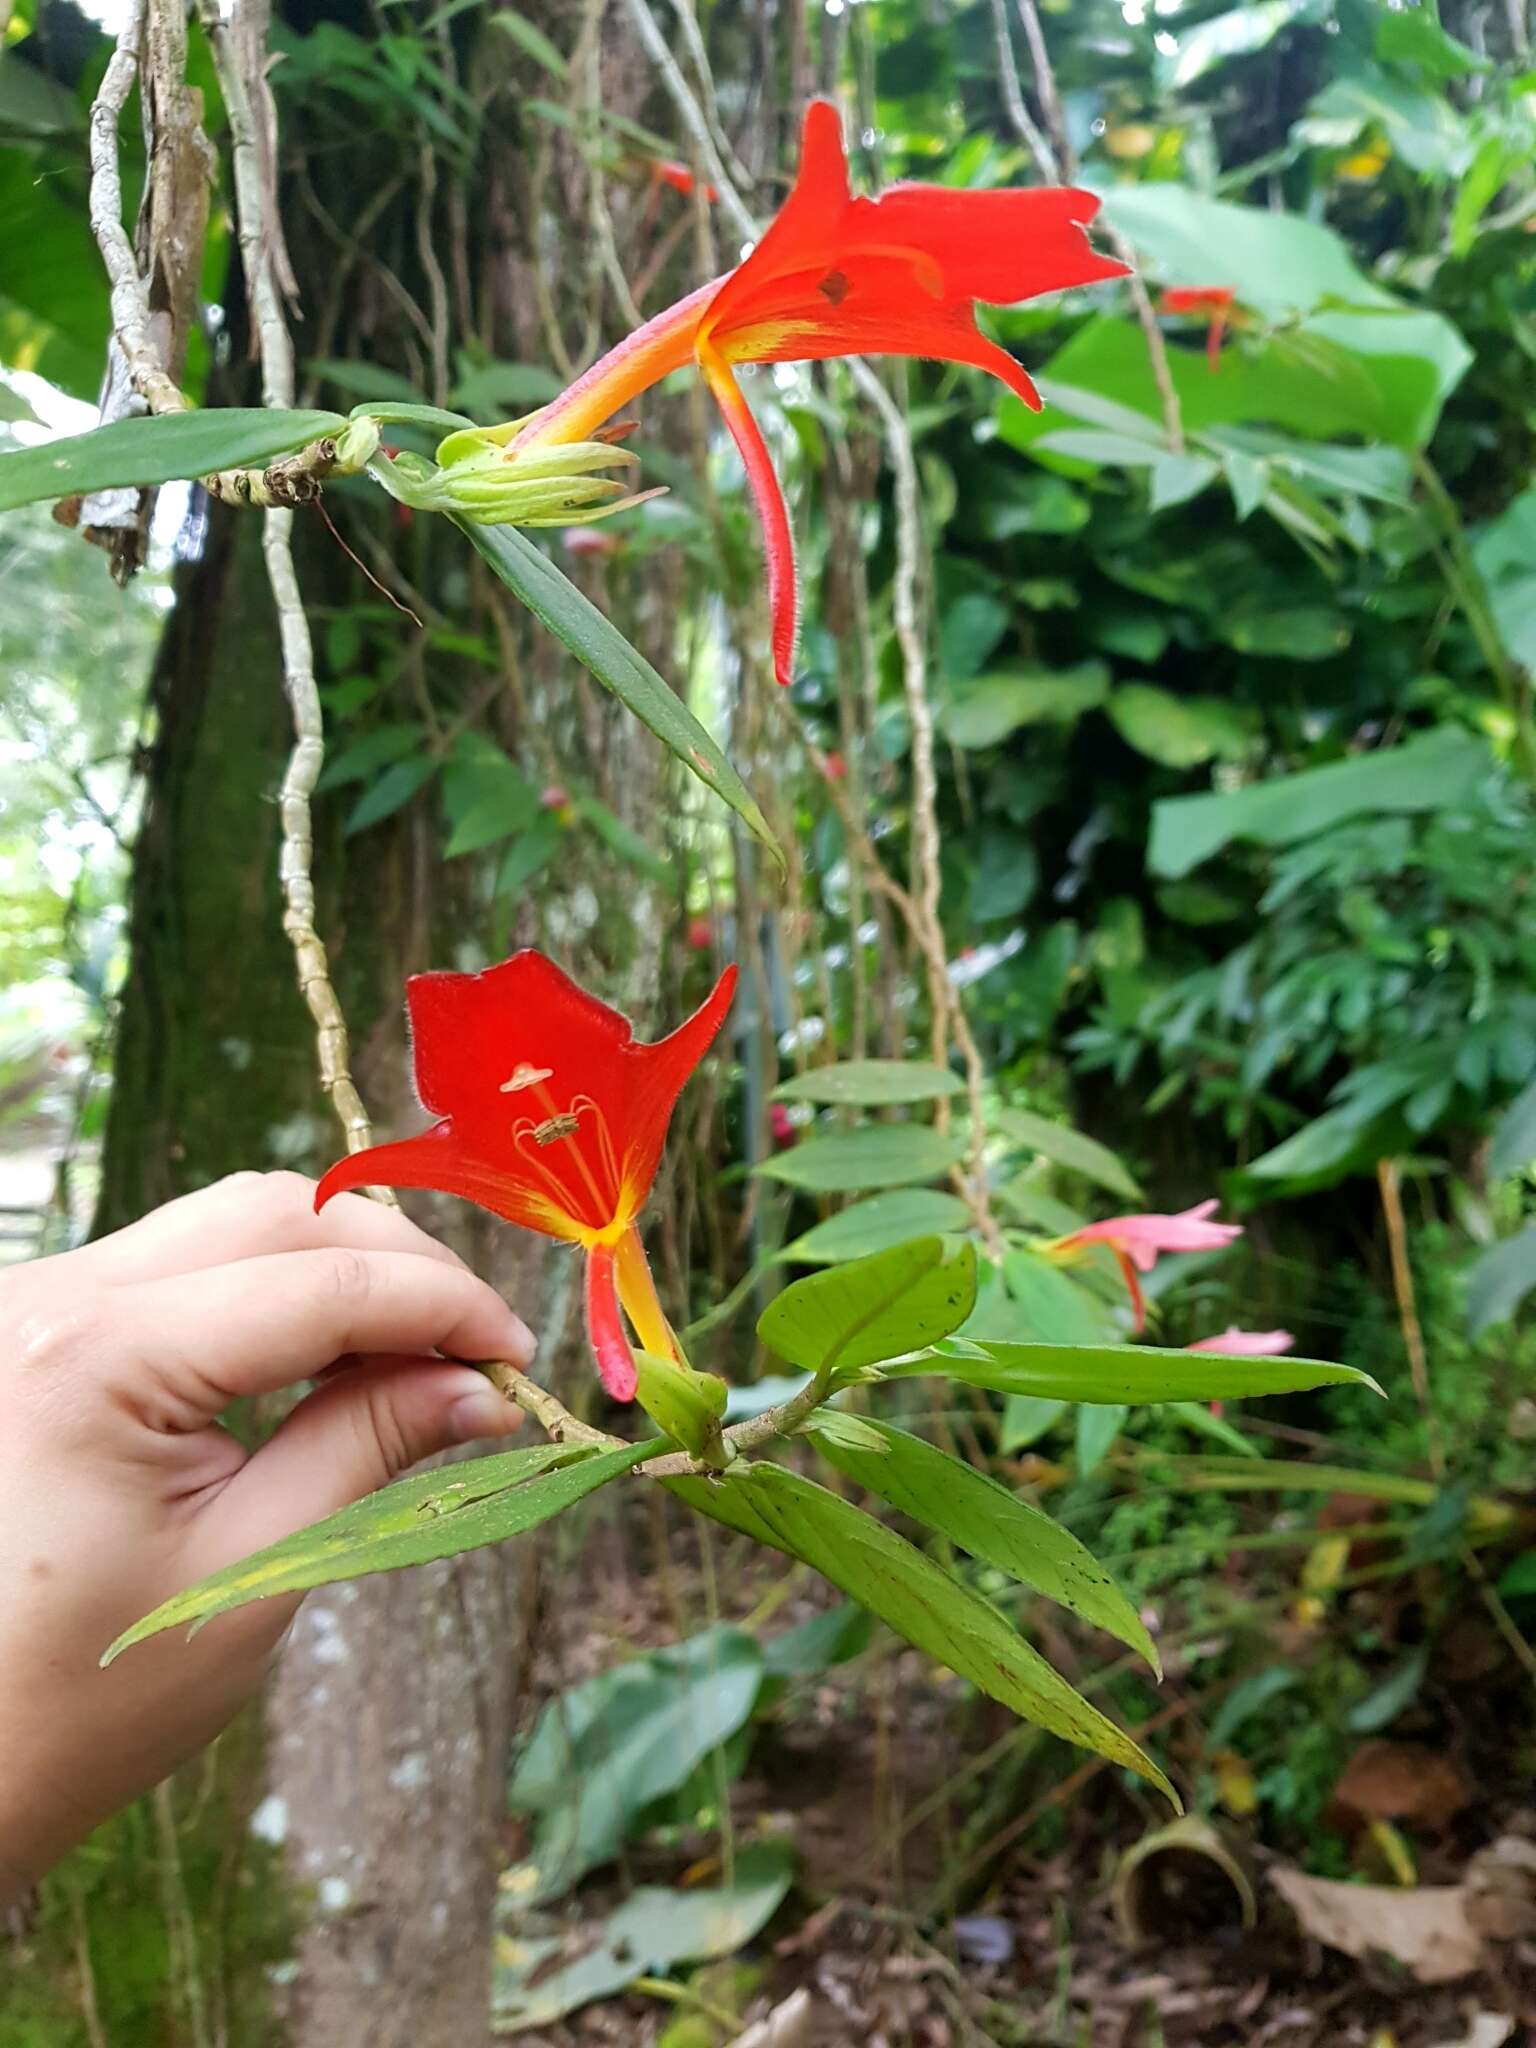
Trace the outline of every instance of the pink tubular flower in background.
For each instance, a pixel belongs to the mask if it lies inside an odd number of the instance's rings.
[[[1207,354],[1209,365],[1213,373],[1219,370],[1223,332],[1232,318],[1236,294],[1232,287],[1222,286],[1169,288],[1161,296],[1161,311],[1175,315],[1208,313]]]
[[[1272,1356],[1282,1354],[1294,1348],[1295,1336],[1286,1330],[1258,1331],[1243,1331],[1230,1327],[1220,1334],[1204,1338],[1185,1347],[1190,1351],[1207,1352],[1230,1356]]]
[[[1139,1333],[1145,1328],[1145,1303],[1138,1275],[1152,1270],[1160,1253],[1223,1249],[1242,1233],[1242,1226],[1208,1221],[1219,1203],[1213,1198],[1177,1215],[1147,1214],[1106,1219],[1065,1235],[1038,1249],[1042,1255],[1061,1263],[1074,1263],[1087,1256],[1095,1245],[1107,1245],[1120,1265],[1132,1300],[1135,1330]]]

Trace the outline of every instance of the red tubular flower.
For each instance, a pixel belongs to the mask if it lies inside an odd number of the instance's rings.
[[[1151,1272],[1160,1253],[1221,1249],[1243,1234],[1242,1226],[1209,1221],[1218,1204],[1214,1198],[1174,1215],[1152,1213],[1106,1219],[1037,1247],[1041,1255],[1061,1263],[1076,1263],[1096,1245],[1108,1246],[1119,1264],[1131,1298],[1136,1332],[1145,1328],[1145,1303],[1138,1275]]]
[[[440,1120],[417,1136],[356,1152],[330,1168],[317,1187],[316,1209],[340,1191],[371,1185],[433,1189],[464,1197],[521,1226],[583,1246],[588,1255],[586,1298],[589,1335],[604,1387],[617,1400],[633,1399],[637,1375],[624,1316],[647,1352],[680,1356],[659,1302],[635,1223],[653,1185],[675,1099],[713,1041],[734,993],[737,969],[728,967],[704,1005],[671,1035],[655,1044],[636,1044],[628,1019],[587,993],[541,953],[525,950],[478,974],[442,972],[414,976],[407,985],[417,1091],[423,1106]]]
[[[829,102],[813,101],[806,111],[799,176],[784,206],[740,268],[692,293],[639,328],[524,426],[508,445],[508,457],[537,446],[584,439],[638,394],[692,360],[707,380],[738,448],[765,532],[776,676],[790,681],[798,621],[793,546],[787,509],[763,438],[735,379],[734,365],[877,354],[935,358],[986,369],[1037,411],[1041,400],[1020,363],[977,330],[974,303],[1005,304],[1126,274],[1126,266],[1094,251],[1085,231],[1101,204],[1095,194],[1070,188],[976,191],[900,183],[875,200],[850,191],[838,112]]]
[[[691,167],[677,160],[665,159],[651,159],[650,164],[651,174],[657,182],[686,197],[694,194],[698,181]],[[718,199],[718,192],[713,184],[706,182],[702,187],[702,195],[706,202],[713,203]]]
[[[1173,315],[1208,312],[1210,316],[1207,338],[1208,361],[1212,372],[1218,371],[1223,332],[1230,317],[1235,300],[1234,289],[1222,286],[1171,288],[1164,291],[1161,301],[1162,310]]]

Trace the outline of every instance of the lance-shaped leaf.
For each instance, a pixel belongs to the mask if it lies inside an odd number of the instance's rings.
[[[603,686],[619,698],[685,767],[731,807],[784,871],[784,857],[763,813],[717,743],[655,669],[541,551],[513,528],[455,521],[500,578]]]
[[[40,500],[198,478],[220,470],[262,466],[317,439],[342,433],[349,423],[341,416],[327,411],[256,408],[220,408],[126,419],[0,456],[0,512]]]
[[[944,1240],[936,1236],[918,1239],[873,1256],[843,1264],[798,1281],[780,1293],[759,1318],[758,1333],[765,1345],[785,1361],[813,1372],[850,1372],[938,1341],[963,1325],[975,1303],[977,1254],[968,1242],[947,1256]]]
[[[824,1457],[840,1471],[905,1514],[938,1531],[970,1555],[992,1565],[1117,1637],[1161,1671],[1155,1646],[1130,1602],[1084,1545],[1058,1523],[993,1479],[915,1436],[874,1418],[862,1417],[861,1425],[875,1433],[883,1449],[864,1449],[837,1433],[822,1432],[815,1417],[806,1427]]]
[[[662,1482],[693,1508],[812,1566],[910,1642],[1025,1719],[1137,1773],[1179,1803],[1165,1775],[1125,1732],[1090,1704],[1022,1638],[1003,1614],[874,1518],[819,1485],[772,1463],[763,1462],[729,1473],[717,1484],[684,1477]]]
[[[773,1092],[773,1100],[812,1102],[837,1105],[882,1106],[915,1102],[963,1093],[964,1084],[958,1076],[934,1062],[864,1059],[834,1063],[812,1069],[781,1084]]]
[[[940,1189],[895,1189],[855,1203],[792,1241],[778,1255],[779,1261],[829,1265],[860,1258],[935,1232],[959,1233],[970,1229],[972,1219],[968,1207],[958,1196]]]
[[[320,1585],[428,1562],[519,1535],[554,1516],[666,1446],[654,1439],[603,1452],[584,1446],[544,1445],[492,1456],[399,1481],[179,1593],[121,1635],[102,1659],[108,1664],[129,1646],[179,1624],[198,1626],[217,1615],[267,1597],[304,1591]]]
[[[1134,1346],[990,1343],[965,1340],[941,1345],[922,1357],[886,1367],[887,1377],[942,1375],[1008,1395],[1112,1405],[1241,1398],[1303,1391],[1330,1385],[1362,1385],[1381,1395],[1382,1390],[1368,1374],[1346,1365],[1293,1357],[1236,1357]]]
[[[958,1164],[965,1155],[965,1140],[953,1134],[942,1133],[923,1123],[879,1124],[807,1139],[755,1167],[755,1173],[815,1192],[839,1192],[904,1186],[926,1181]]]

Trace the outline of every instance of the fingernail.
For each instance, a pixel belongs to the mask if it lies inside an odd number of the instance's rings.
[[[493,1436],[503,1435],[520,1420],[519,1412],[492,1388],[487,1388],[459,1397],[449,1410],[448,1425],[452,1438],[457,1442],[466,1443]]]
[[[513,1336],[511,1348],[512,1361],[521,1368],[525,1368],[532,1363],[537,1351],[537,1339],[523,1320],[512,1313],[510,1320]]]

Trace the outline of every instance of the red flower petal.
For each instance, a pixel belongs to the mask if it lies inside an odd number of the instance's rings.
[[[700,342],[699,363],[741,457],[763,530],[768,574],[772,654],[775,676],[780,685],[787,685],[792,678],[798,627],[798,592],[792,530],[782,491],[761,431],[727,363],[711,343]]]
[[[628,1019],[588,994],[543,955],[527,950],[480,974],[435,973],[414,977],[408,986],[417,1089],[424,1106],[441,1120],[419,1136],[351,1155],[329,1170],[319,1186],[317,1204],[343,1189],[374,1184],[434,1188],[466,1197],[525,1227],[586,1242],[631,1222],[649,1194],[677,1094],[711,1043],[734,993],[736,970],[728,967],[707,1002],[677,1031],[655,1045],[636,1044]]]

